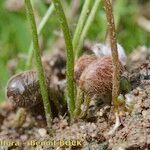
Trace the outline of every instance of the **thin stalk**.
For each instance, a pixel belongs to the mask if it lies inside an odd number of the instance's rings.
[[[106,15],[108,23],[109,33],[110,37],[108,38],[110,38],[110,42],[112,53],[113,70],[113,84],[112,95],[112,99],[115,109],[117,110],[118,105],[117,98],[119,94],[120,84],[120,69],[117,69],[120,67],[119,63],[117,47],[117,42],[115,26],[113,12],[112,8],[112,4],[111,4],[110,0],[104,0],[104,3]]]
[[[123,0],[117,0],[115,1],[114,2],[114,11],[115,23],[116,29],[117,29],[120,22],[121,17],[124,13],[124,9],[126,8],[127,1]]]
[[[85,22],[87,17],[88,17],[88,13],[90,4],[92,0],[85,0],[81,13],[81,14],[78,21],[74,35],[73,40],[73,47],[74,53],[78,45],[81,33]]]
[[[48,128],[50,129],[52,121],[52,116],[50,104],[49,100],[48,91],[46,85],[45,77],[44,75],[44,71],[42,65],[40,53],[39,43],[38,40],[37,29],[34,16],[33,11],[32,4],[31,6],[31,1],[29,0],[25,0],[27,15],[31,28],[32,34],[33,45],[35,57],[35,59],[37,71],[38,76],[39,80],[40,88],[43,100],[44,107],[47,123]]]
[[[73,50],[72,41],[68,25],[63,9],[60,0],[53,0],[54,5],[58,16],[59,21],[61,25],[61,27],[63,31],[66,47],[67,59],[66,71],[67,85],[67,91],[66,95],[67,99],[68,107],[71,117],[73,116],[73,112],[75,108],[74,93],[74,82],[73,78],[74,70],[74,57]]]
[[[72,0],[71,3],[70,12],[69,19],[69,23],[72,24],[74,23],[74,19],[77,15],[80,5],[81,1],[79,0]],[[73,25],[72,28],[74,27]]]
[[[77,90],[77,94],[76,103],[75,102],[76,107],[74,113],[74,117],[76,118],[80,115],[81,111],[81,104],[83,103],[84,99],[84,95],[83,91],[80,91],[82,90],[78,88]]]
[[[112,8],[114,8],[114,13],[115,23],[116,31],[117,29],[120,21],[121,15],[122,15],[124,6],[126,6],[126,1],[122,0],[114,0],[116,1],[112,0],[110,1],[112,5]],[[109,36],[109,30],[107,26],[106,39],[105,43],[109,45],[110,47],[110,36],[109,38],[110,34]]]
[[[49,7],[41,21],[37,30],[38,36],[41,34],[44,28],[50,17],[54,10],[54,5],[52,4],[51,3],[50,7]],[[28,54],[28,58],[26,64],[26,69],[30,69],[32,65],[33,53],[34,55],[33,50],[33,43],[31,43],[29,49]]]
[[[86,22],[81,35],[80,38],[78,46],[76,50],[76,54],[75,52],[76,56],[75,54],[75,59],[79,59],[78,58],[81,54],[82,51],[81,51],[83,44],[85,38],[93,22],[97,11],[101,0],[95,0],[93,7]]]

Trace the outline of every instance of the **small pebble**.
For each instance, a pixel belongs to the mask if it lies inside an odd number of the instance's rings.
[[[45,136],[47,132],[44,128],[40,128],[39,130],[38,128],[38,132],[41,137],[44,137]]]
[[[146,120],[150,120],[150,114],[149,116],[150,110],[150,109],[148,110],[144,110],[143,109],[142,114],[145,120],[148,119]]]
[[[28,136],[26,135],[21,135],[20,138],[22,141],[26,141],[28,138]]]
[[[140,95],[139,94],[139,90],[135,89],[134,91],[133,89],[133,94],[136,96]]]

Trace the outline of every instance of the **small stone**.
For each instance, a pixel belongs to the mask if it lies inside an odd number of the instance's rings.
[[[144,119],[149,120],[150,120],[150,114],[149,116],[150,110],[150,109],[148,110],[144,110],[143,109],[142,114],[144,118]]]
[[[21,135],[20,138],[21,140],[26,141],[28,137],[26,136],[28,135]]]
[[[44,137],[45,136],[47,132],[44,128],[40,128],[39,130],[38,128],[38,132],[41,137]]]
[[[133,90],[133,94],[136,96],[140,95],[139,94],[139,90],[138,89],[134,89],[136,90]]]
[[[104,113],[103,111],[98,111],[97,114],[97,116],[102,117]]]
[[[85,150],[90,150],[88,149],[95,150],[107,150],[108,148],[108,143],[106,142],[102,142],[104,143],[99,144],[95,142],[88,144],[87,146],[82,149]]]

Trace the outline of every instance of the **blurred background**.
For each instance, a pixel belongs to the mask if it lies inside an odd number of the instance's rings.
[[[30,43],[31,42],[31,38],[28,21],[27,22],[24,1],[25,0],[0,0],[0,70],[0,102],[6,100],[5,94],[5,90],[8,79],[14,74],[23,70],[24,70]],[[118,41],[125,49],[127,54],[131,53],[137,47],[143,45],[150,48],[150,0],[133,0],[135,1],[127,0],[115,0],[114,5],[114,12],[117,29],[118,37]],[[59,35],[59,26],[55,12],[54,12],[50,18],[43,31],[40,37],[41,50],[45,50],[50,51],[53,45],[55,45]],[[94,21],[86,38],[87,40],[97,42],[105,42],[106,26],[106,19],[102,4],[101,2],[99,9],[97,13]],[[62,0],[63,5],[71,31],[73,35],[77,21],[78,17],[79,17],[84,0]],[[36,19],[37,25],[48,8],[51,0],[34,0],[33,3]]]

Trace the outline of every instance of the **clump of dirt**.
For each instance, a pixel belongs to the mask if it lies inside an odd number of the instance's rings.
[[[149,116],[150,110],[150,79],[149,81],[141,83],[139,87],[132,91],[131,94],[134,95],[135,103],[134,109],[132,113],[131,114],[126,116],[122,121],[123,128],[116,132],[115,136],[111,138],[109,147],[110,146],[113,149],[122,148],[130,150],[139,150],[150,149],[150,114]]]
[[[38,115],[35,120],[35,117],[29,113],[27,113],[26,120],[21,128],[17,128],[13,127],[14,122],[16,115],[16,110],[7,102],[0,106],[0,140],[12,140],[19,141],[19,147],[15,144],[10,144],[9,149],[20,150],[24,149],[25,150],[32,149],[36,150],[43,149],[41,150],[55,149],[66,150],[75,149],[90,150],[88,149],[97,150],[121,150],[125,149],[130,150],[150,150],[150,71],[149,67],[142,68],[143,63],[148,63],[150,66],[150,50],[146,48],[142,47],[137,49],[134,53],[130,55],[129,60],[129,67],[127,67],[129,71],[130,79],[134,85],[130,94],[134,100],[134,108],[132,113],[127,112],[122,114],[121,121],[122,124],[116,132],[111,136],[107,134],[112,127],[115,123],[115,118],[112,107],[106,105],[104,106],[97,107],[94,102],[91,102],[89,111],[86,119],[82,120],[77,120],[74,122],[70,122],[67,115],[61,116],[54,118],[52,128],[54,131],[53,137],[49,135],[44,123],[42,116]],[[44,141],[48,143],[46,144],[39,143],[36,146],[35,141],[37,142]],[[72,144],[71,140],[75,142],[78,140],[78,143]],[[71,142],[66,143],[67,139]]]

